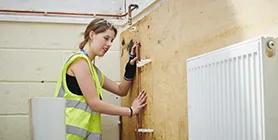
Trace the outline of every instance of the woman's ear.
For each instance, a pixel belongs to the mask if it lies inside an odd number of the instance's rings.
[[[89,36],[91,40],[92,40],[95,34],[94,31],[90,31]]]

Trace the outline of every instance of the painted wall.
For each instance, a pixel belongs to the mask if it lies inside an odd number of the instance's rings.
[[[48,11],[65,12],[81,12],[90,13],[94,12],[99,13],[115,13],[120,12],[123,6],[123,0],[100,0],[102,1],[96,0],[84,0],[80,1],[72,0],[52,0],[48,1],[42,0],[30,0],[26,1],[18,0],[2,0],[0,4],[0,9],[9,9],[30,10]]]
[[[278,18],[276,5],[278,4],[277,0],[247,0],[245,1],[237,0],[170,0],[152,13],[141,20],[134,26],[137,30],[132,32],[128,29],[121,34],[120,42],[127,42],[121,46],[121,72],[124,72],[122,68],[128,58],[126,56],[128,53],[126,47],[131,39],[141,42],[140,55],[141,59],[151,59],[152,63],[140,69],[141,75],[140,80],[136,81],[133,86],[135,89],[126,97],[122,99],[122,105],[129,105],[137,95],[136,88],[140,82],[141,88],[146,89],[148,96],[148,104],[145,110],[141,114],[139,124],[140,128],[145,128],[154,129],[154,133],[149,134],[147,133],[139,135],[139,139],[150,140],[188,140],[187,101],[186,64],[186,59],[198,55],[261,35],[267,35],[278,36]],[[128,140],[135,139],[136,117],[131,118],[123,117],[123,140]]]

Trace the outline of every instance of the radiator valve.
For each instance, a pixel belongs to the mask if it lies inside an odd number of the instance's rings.
[[[266,52],[268,56],[269,57],[273,57],[274,54],[275,42],[271,40],[271,42],[270,40],[267,44]]]

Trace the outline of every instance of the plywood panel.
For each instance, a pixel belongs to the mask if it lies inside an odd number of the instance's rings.
[[[140,57],[143,59],[152,58],[152,63],[141,69],[141,87],[146,89],[148,93],[148,105],[142,115],[142,127],[154,129],[154,134],[144,134],[138,139],[155,140],[184,140],[188,139],[187,102],[186,67],[186,59],[201,54],[263,34],[267,34],[278,35],[278,30],[275,26],[278,22],[278,16],[270,13],[278,13],[272,5],[277,5],[278,1],[268,1],[268,3],[262,0],[241,2],[240,0],[215,0],[211,1],[199,0],[195,1],[191,0],[171,0],[148,16],[136,24],[137,31],[131,33],[128,29],[121,34],[121,73],[124,73],[124,68],[128,55],[127,47],[129,40],[133,39],[141,42],[141,53]],[[135,117],[131,119],[123,117],[123,122],[122,136],[123,140],[135,140],[134,130],[136,123]],[[130,95],[122,99],[122,105],[129,106],[137,93],[135,89],[139,81],[135,81]],[[258,7],[264,9],[262,14],[259,13]]]

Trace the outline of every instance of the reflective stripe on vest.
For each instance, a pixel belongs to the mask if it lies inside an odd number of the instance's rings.
[[[79,101],[71,100],[67,100],[66,103],[66,107],[80,109],[85,111],[91,114],[100,114],[100,113],[92,111],[90,107],[85,103]]]
[[[102,134],[95,133],[91,133],[86,130],[73,126],[71,126],[67,125],[66,128],[66,132],[69,134],[77,135],[87,140],[100,140],[102,136],[100,135]]]
[[[99,98],[102,98],[102,90],[101,86],[102,78],[102,73],[95,67],[90,63],[90,61],[84,54],[80,53],[76,53],[69,57],[63,69],[61,74],[57,85],[60,84],[60,86],[57,86],[56,92],[56,96],[65,98],[67,100],[66,105],[66,114],[67,134],[71,134],[72,135],[67,135],[67,140],[72,140],[74,135],[81,137],[88,140],[101,140],[101,134],[100,121],[101,117],[100,113],[92,111],[91,109],[86,102],[84,96],[76,95],[70,92],[66,86],[67,86],[65,81],[66,71],[68,67],[73,61],[75,59],[79,57],[84,58],[86,58],[86,60],[89,64],[92,75]],[[79,117],[83,116],[82,119]]]

